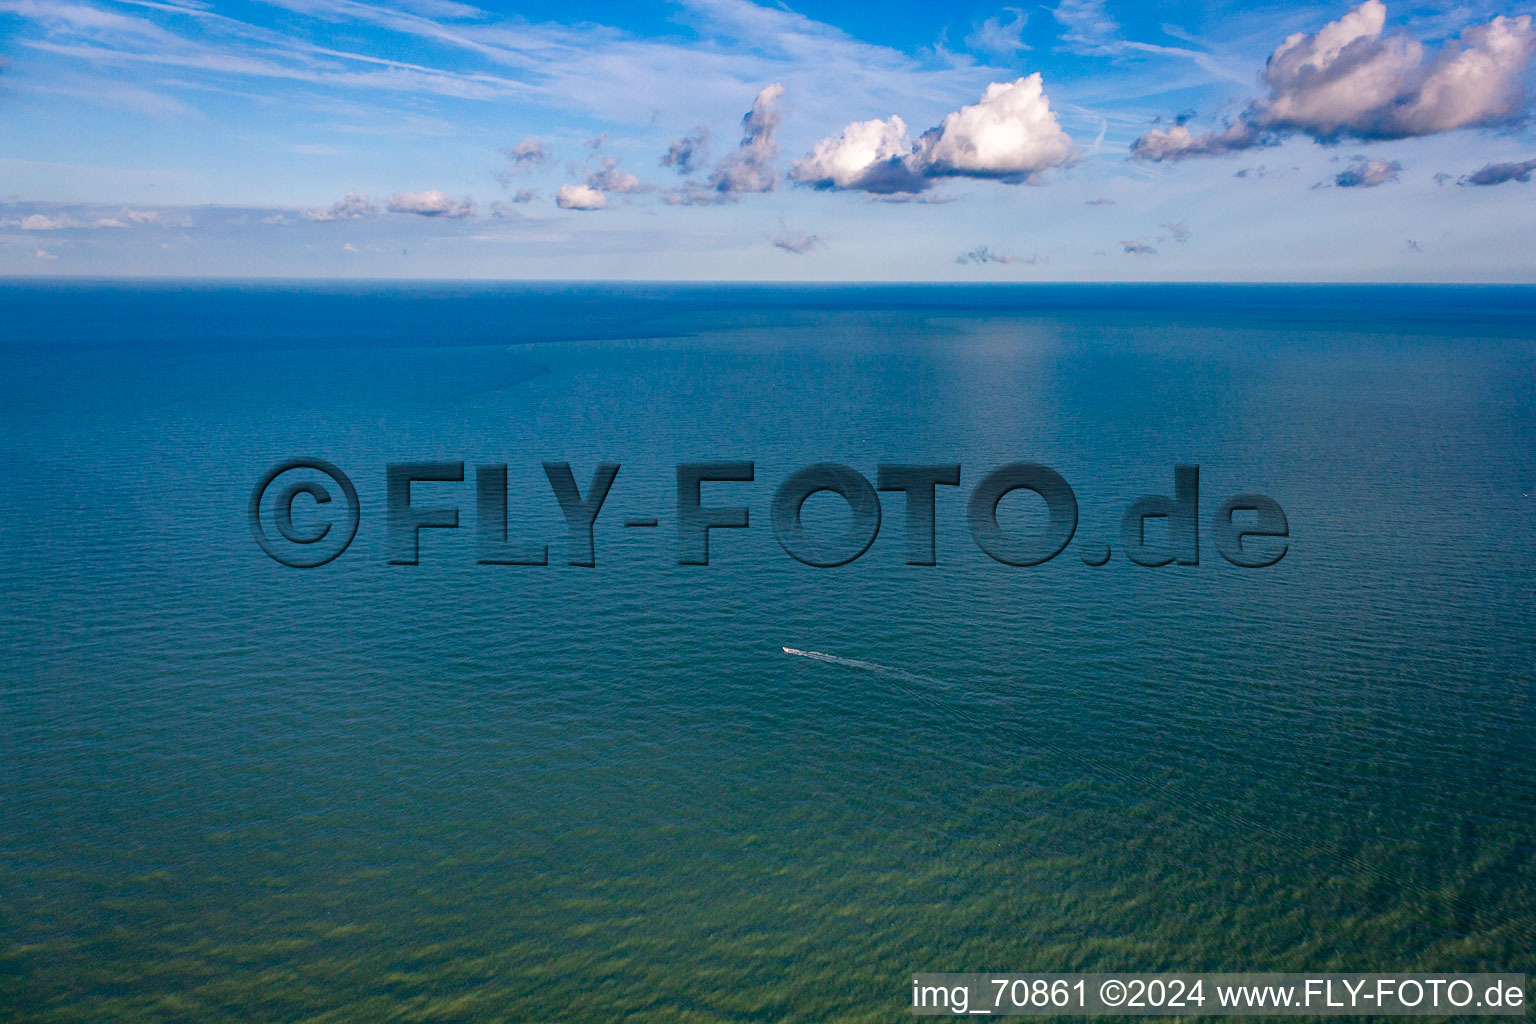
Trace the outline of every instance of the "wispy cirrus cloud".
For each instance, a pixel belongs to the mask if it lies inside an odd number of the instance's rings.
[[[839,107],[889,105],[896,101],[929,101],[975,88],[986,72],[975,67],[939,66],[894,49],[858,40],[832,26],[789,11],[741,0],[682,0],[677,19],[698,37],[644,37],[600,24],[532,24],[462,4],[446,10],[330,0],[267,0],[266,6],[291,12],[292,17],[268,26],[212,10],[143,3],[131,15],[88,0],[0,0],[0,10],[21,20],[14,43],[103,69],[140,68],[227,79],[282,81],[315,90],[494,102],[508,99],[620,121],[691,115],[702,97],[730,95],[751,82],[777,81],[801,96],[801,111],[811,118],[833,116]],[[353,48],[334,45],[334,25],[366,27]],[[369,45],[392,35],[409,44]]]
[[[1010,17],[1005,21],[999,16],[987,17],[970,32],[965,39],[966,46],[975,51],[1008,60],[1032,48],[1022,40],[1023,31],[1029,20],[1025,11],[1017,7],[1008,7],[1003,10]]]
[[[1202,49],[1128,39],[1123,36],[1121,25],[1108,11],[1105,0],[1061,0],[1050,12],[1061,27],[1061,44],[1066,49],[1089,56],[1109,56],[1126,55],[1159,56],[1190,61],[1212,76],[1245,84],[1250,80],[1223,59]],[[1183,41],[1189,41],[1189,36],[1181,34]],[[1175,31],[1165,26],[1165,32]]]

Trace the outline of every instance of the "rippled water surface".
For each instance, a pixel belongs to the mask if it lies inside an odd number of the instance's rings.
[[[912,970],[1530,970],[1536,919],[1536,293],[1514,289],[1144,288],[768,288],[0,285],[0,527],[6,557],[0,567],[0,1004],[14,1019],[50,1021],[891,1020],[903,1015]],[[903,496],[886,493],[879,539],[852,565],[817,570],[790,559],[768,525],[772,491],[792,471],[819,460],[846,463],[873,479],[880,462],[962,463],[962,486],[938,489],[937,567],[907,566]],[[267,467],[300,454],[330,459],[357,483],[362,528],[341,558],[308,572],[277,565],[252,541],[245,504]],[[1075,488],[1081,521],[1064,554],[1030,569],[990,561],[967,533],[964,502],[983,474],[1017,459],[1051,465]],[[1141,569],[1120,551],[1119,514],[1138,495],[1171,492],[1177,463],[1201,465],[1201,564]],[[416,484],[414,502],[460,507],[461,529],[423,531],[419,566],[387,564],[384,464],[462,460],[466,482]],[[676,463],[752,460],[754,482],[706,484],[706,504],[749,506],[751,526],[711,534],[709,567],[676,565]],[[1271,569],[1242,571],[1216,555],[1208,519],[1225,496],[1255,490],[1279,500],[1292,527],[1287,556]],[[548,567],[476,565],[473,467],[508,464],[509,533],[550,544]],[[600,460],[623,464],[595,528],[596,568],[567,566],[566,528],[539,463],[568,460],[583,490]],[[1003,501],[1005,529],[1038,529],[1044,517],[1021,493]],[[819,494],[804,509],[812,529],[840,527],[837,499]]]

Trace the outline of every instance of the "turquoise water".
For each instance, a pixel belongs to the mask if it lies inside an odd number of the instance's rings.
[[[1536,929],[1536,293],[1528,289],[1139,287],[949,288],[1,285],[0,638],[0,1006],[15,1020],[893,1020],[904,1014],[913,970],[1529,970]],[[816,570],[785,555],[767,521],[774,487],[819,460],[846,463],[873,479],[879,462],[962,463],[962,487],[938,489],[936,567],[905,565],[904,502],[887,493],[877,542],[851,565]],[[461,529],[424,531],[419,566],[387,565],[384,464],[432,460],[508,464],[510,531],[551,545],[548,567],[477,566],[472,481],[416,485],[417,503],[459,505]],[[244,506],[261,473],[289,455],[328,458],[355,481],[363,509],[356,542],[329,566],[301,572],[270,561],[252,541]],[[1017,459],[1050,465],[1074,486],[1081,519],[1068,551],[1032,569],[992,562],[966,532],[964,501],[985,472]],[[1178,463],[1201,465],[1201,564],[1142,569],[1119,551],[1120,511],[1141,494],[1171,493]],[[713,532],[709,567],[676,565],[675,464],[753,460],[755,482],[708,485],[706,504],[749,506],[751,527]],[[1271,569],[1239,570],[1216,555],[1205,521],[1223,497],[1253,490],[1275,497],[1290,519],[1289,553]],[[574,568],[541,461],[569,461],[583,490],[600,460],[623,464],[595,528],[596,568]],[[1044,517],[1021,495],[1003,502],[1007,529],[1036,529]],[[836,530],[836,499],[808,502],[807,523]],[[1080,556],[1116,547],[1101,569]]]

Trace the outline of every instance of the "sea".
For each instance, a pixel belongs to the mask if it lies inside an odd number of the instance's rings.
[[[907,1015],[914,971],[1530,971],[1536,931],[1536,288],[1445,286],[780,286],[562,283],[10,281],[0,283],[0,1014],[17,1021],[892,1021]],[[1049,561],[1017,566],[988,555],[971,528],[979,483],[1017,462],[1048,468],[1068,484],[1077,510],[1070,540]],[[875,487],[883,465],[958,466],[959,483],[934,485],[931,520],[899,490],[878,490],[876,536],[835,490],[802,496],[798,534],[774,518],[774,497],[799,471],[828,462]],[[1175,466],[1198,466],[1197,554],[1154,567],[1131,561],[1122,517],[1144,495],[1175,499]],[[1050,532],[1044,498],[1022,487],[981,505],[1001,535],[1034,544]],[[568,524],[546,462],[590,496],[600,463],[619,466],[589,534]],[[1283,509],[1285,530],[1238,541],[1279,561],[1257,569],[1230,562],[1231,532],[1254,527],[1253,495]],[[355,515],[338,477],[298,468],[319,486],[260,494],[263,477],[291,460],[325,463],[356,490]],[[705,479],[694,512],[679,466],[750,462],[751,479]],[[1166,515],[1138,522],[1142,544],[1191,554]],[[543,552],[545,564],[483,564],[486,538]],[[794,557],[797,542],[821,540],[853,559],[822,567]],[[708,565],[680,564],[702,518],[746,523],[707,529]],[[482,471],[505,467],[505,505],[479,506]],[[391,513],[388,467],[417,478]],[[934,565],[907,564],[926,535]]]

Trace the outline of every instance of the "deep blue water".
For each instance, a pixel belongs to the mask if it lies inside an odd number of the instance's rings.
[[[1528,970],[1536,931],[1536,289],[1157,286],[778,288],[774,286],[0,284],[0,650],[0,1005],[25,1020],[888,1020],[903,1012],[912,970]],[[857,562],[818,570],[787,556],[768,524],[773,490],[797,468],[829,460],[874,478],[879,463],[961,463],[961,486],[938,488],[935,567],[906,565],[905,503],[885,493],[879,538]],[[245,505],[260,475],[291,455],[329,459],[356,482],[362,526],[345,554],[312,571],[279,566],[253,542]],[[1072,484],[1081,513],[1072,544],[1050,563],[1022,569],[988,559],[966,530],[965,501],[985,474],[1014,460],[1047,464]],[[1142,568],[1124,558],[1118,519],[1137,496],[1172,493],[1175,464],[1201,466],[1200,564]],[[416,484],[414,503],[459,507],[460,529],[423,531],[419,566],[387,564],[385,464],[462,460],[465,482]],[[706,484],[706,505],[747,505],[751,526],[711,533],[709,567],[677,565],[676,464],[752,460],[754,482]],[[1217,555],[1208,523],[1222,498],[1247,491],[1274,497],[1289,520],[1286,557],[1269,569],[1239,570]],[[549,545],[549,566],[476,565],[474,466],[508,465],[509,534]],[[599,461],[622,464],[594,530],[596,568],[568,566],[565,523],[541,469],[567,460],[584,492]],[[1041,509],[1020,491],[999,512],[1008,531],[1039,530]],[[807,525],[834,534],[847,515],[825,494],[806,503]],[[298,501],[301,528],[324,511]]]

